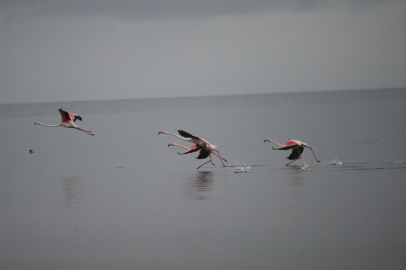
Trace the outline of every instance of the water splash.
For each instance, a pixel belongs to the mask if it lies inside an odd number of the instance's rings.
[[[388,160],[387,163],[390,164],[400,164],[404,163],[404,160],[399,161],[401,160],[393,161]]]
[[[290,166],[300,171],[311,171],[314,169],[312,168],[308,165],[305,163],[301,164],[296,164],[292,166]]]
[[[334,165],[343,165],[343,162],[339,160],[337,159],[339,158],[336,158],[332,160],[327,163],[327,164]]]
[[[244,173],[251,169],[251,166],[247,165],[248,166],[243,166],[235,167],[235,168],[234,172],[237,173]]]
[[[228,165],[228,167],[234,168],[232,167],[244,166],[242,165],[238,162],[237,164],[237,161],[233,161],[235,162],[231,165]]]
[[[235,162],[231,165],[228,165],[229,168],[245,167],[249,167],[249,169],[252,167],[259,166],[263,166],[259,164],[244,164],[237,161],[233,161]]]
[[[314,169],[312,168],[308,165],[305,163],[301,164],[303,165],[299,165],[300,167],[300,169],[298,170],[303,171],[311,171]]]

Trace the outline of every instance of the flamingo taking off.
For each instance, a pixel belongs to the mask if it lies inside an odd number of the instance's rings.
[[[77,120],[78,120],[82,121],[82,117],[76,114],[67,112],[62,110],[62,108],[61,108],[57,110],[60,112],[62,119],[62,120],[59,124],[55,125],[49,125],[38,122],[34,123],[34,125],[41,125],[51,127],[56,127],[61,126],[67,128],[73,128],[81,131],[92,136],[94,136],[95,135],[91,133],[91,131],[84,130],[78,127],[74,122]]]
[[[219,151],[213,149],[217,147],[217,146],[211,144],[205,140],[201,138],[192,135],[182,130],[178,130],[178,131],[181,136],[180,136],[176,134],[165,131],[161,131],[157,134],[168,134],[176,137],[182,140],[190,142],[196,144],[189,148],[173,143],[172,143],[167,146],[178,146],[187,150],[187,151],[181,154],[187,154],[195,152],[200,150],[199,157],[198,155],[197,159],[204,159],[210,156],[210,160],[201,165],[196,169],[198,169],[209,162],[214,166],[215,164],[213,163],[211,154],[215,154],[219,158],[221,162],[224,167],[228,167],[223,163],[223,160],[227,162],[227,160],[221,157]]]
[[[178,152],[179,155],[182,155],[192,153],[200,150],[198,157],[195,158],[198,159],[204,159],[210,156],[210,152],[205,148],[196,144],[189,148],[186,147],[175,143],[171,143],[167,145],[170,146],[175,146],[183,148],[188,150],[183,153],[180,153]],[[198,169],[205,164],[209,162],[209,161],[205,163],[197,168]],[[220,158],[222,159],[221,156]]]
[[[304,147],[309,148],[310,148],[317,162],[321,163],[320,162],[316,157],[313,151],[312,147],[308,146],[306,143],[296,140],[292,140],[282,145],[270,139],[265,139],[264,142],[272,142],[278,145],[280,147],[275,149],[274,147],[271,147],[275,150],[287,150],[292,149],[292,150],[291,154],[286,158],[292,161],[285,165],[287,166],[293,162],[301,158],[301,155],[304,150]]]

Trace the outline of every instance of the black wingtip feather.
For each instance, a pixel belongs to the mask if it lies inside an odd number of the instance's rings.
[[[178,132],[181,136],[189,138],[194,137],[196,136],[194,136],[189,133],[182,130],[178,130]]]
[[[291,154],[287,157],[286,158],[290,160],[295,160],[299,158],[303,152],[304,148],[302,147],[296,147],[298,148],[293,148]]]
[[[206,149],[201,149],[199,154],[197,158],[198,159],[203,159],[207,158],[210,154],[210,152]]]

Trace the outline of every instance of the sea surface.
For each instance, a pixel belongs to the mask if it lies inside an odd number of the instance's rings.
[[[406,269],[406,89],[368,90],[182,98],[68,102],[0,105],[0,269],[246,269]],[[185,149],[166,146],[173,142],[189,147],[193,145],[170,135],[158,134],[162,130],[175,133],[181,129],[215,144],[229,166],[224,168],[217,157],[213,157],[214,167],[209,163],[196,170],[205,160],[196,160],[197,153],[177,155]],[[305,149],[300,159],[287,166],[289,151],[274,151],[271,144],[263,139],[271,139],[282,144],[294,138],[310,145],[321,163],[317,163],[309,148]],[[73,129],[38,126],[33,123],[59,124],[59,108],[81,115],[84,121],[76,123],[82,128],[94,132],[94,137]]]

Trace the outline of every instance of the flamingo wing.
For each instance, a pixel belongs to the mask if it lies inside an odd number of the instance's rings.
[[[194,145],[186,150],[184,153],[177,153],[180,155],[192,153],[197,151],[202,148],[202,147],[196,144],[197,145]]]
[[[197,139],[195,140],[200,140],[200,138],[192,135],[189,133],[182,130],[178,130],[179,134],[184,137],[186,138]]]
[[[75,122],[77,120],[82,121],[82,117],[81,117],[78,115],[73,113],[69,113],[70,119]]]
[[[57,111],[59,111],[62,117],[62,122],[69,123],[71,120],[70,116],[68,112],[62,110],[62,108],[61,108]]]
[[[295,160],[299,158],[303,152],[304,148],[302,147],[295,147],[297,148],[293,148],[291,154],[286,158],[290,160]]]
[[[200,151],[198,156],[197,159],[203,159],[207,158],[210,154],[209,150],[205,148],[202,148]]]
[[[78,120],[82,121],[82,117],[80,117],[80,116],[73,113],[69,113],[61,109],[60,107],[59,111],[62,117],[62,122],[66,122],[68,123],[70,121],[76,122],[74,121]]]
[[[293,140],[291,141],[290,141],[284,144],[280,147],[275,149],[275,148],[273,149],[278,150],[288,150],[293,148],[297,148],[299,146],[297,142]]]

